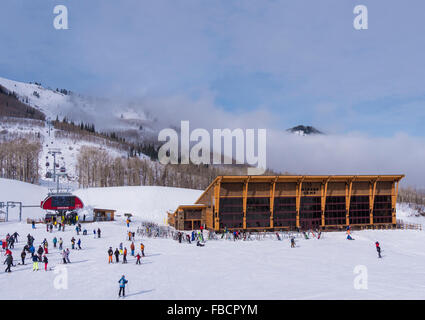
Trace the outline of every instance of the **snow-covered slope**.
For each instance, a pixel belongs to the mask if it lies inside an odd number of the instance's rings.
[[[125,213],[130,213],[142,220],[149,221],[164,225],[166,223],[167,211],[174,211],[181,204],[193,204],[203,191],[189,189],[153,186],[136,186],[134,187],[120,187],[79,189],[72,193],[81,198],[86,208],[81,214],[85,214],[90,215],[90,211],[94,208],[112,209],[117,210],[117,215],[122,215]],[[13,201],[22,202],[23,206],[36,205],[40,205],[41,201],[47,196],[48,188],[8,179],[0,179],[0,202]],[[44,216],[45,211],[38,208],[23,208],[23,219],[30,218],[40,218]],[[10,210],[9,220],[17,220],[19,211],[15,208]]]
[[[15,81],[0,77],[0,85],[12,92],[15,92],[20,101],[33,107],[44,113],[46,117],[53,120],[59,117],[59,119],[66,118],[75,122],[93,123],[99,129],[103,131],[123,131],[132,130],[137,132],[141,137],[146,136],[150,136],[156,131],[152,129],[153,121],[148,117],[144,111],[128,103],[124,103],[96,97],[85,96],[70,92],[66,94],[36,84],[32,84]]]
[[[0,299],[118,299],[118,280],[124,273],[129,282],[126,299],[290,299],[425,299],[424,285],[425,281],[423,244],[425,240],[425,232],[409,230],[382,230],[356,231],[352,233],[355,241],[346,241],[344,232],[323,233],[320,240],[296,238],[296,248],[290,248],[290,239],[286,237],[279,241],[272,235],[268,239],[250,241],[216,240],[207,241],[205,247],[197,247],[195,243],[179,243],[171,239],[149,238],[137,235],[135,241],[137,253],[142,241],[145,246],[145,256],[141,265],[136,265],[134,257],[128,255],[128,264],[122,264],[122,255],[119,263],[108,264],[107,251],[110,246],[115,250],[121,242],[128,250],[130,243],[126,238],[127,228],[122,221],[84,224],[83,229],[87,228],[89,236],[77,235],[74,229],[68,226],[64,232],[54,229],[53,233],[46,233],[44,226],[37,225],[37,230],[32,230],[30,225],[17,223],[0,224],[0,238],[16,231],[20,234],[19,242],[12,251],[17,264],[28,233],[34,235],[36,247],[46,238],[49,244],[49,271],[45,273],[43,264],[39,263],[40,271],[33,272],[29,254],[25,265],[16,265],[10,274],[0,273]],[[60,251],[52,246],[52,237],[63,238],[65,248],[70,248],[70,264],[62,265]],[[71,237],[82,240],[82,250],[71,250]],[[374,244],[377,240],[381,243],[383,259],[378,259]],[[92,229],[102,229],[102,239],[92,237]],[[356,288],[357,278],[363,275],[361,283],[367,285],[361,289]],[[134,232],[140,224],[134,221],[129,227]]]
[[[322,233],[322,238],[312,237],[307,240],[300,234],[281,233],[282,241],[278,241],[273,233],[261,238],[253,237],[253,241],[237,241],[222,239],[208,240],[205,247],[197,247],[195,243],[179,243],[169,238],[149,238],[136,234],[136,254],[142,242],[145,246],[145,255],[141,265],[136,265],[134,257],[128,255],[128,264],[117,263],[107,264],[107,251],[109,247],[117,248],[121,242],[127,249],[131,245],[126,236],[128,231],[136,231],[142,220],[152,220],[162,222],[166,215],[166,210],[173,209],[179,204],[192,203],[202,191],[156,187],[119,187],[76,190],[76,194],[81,197],[87,206],[102,206],[136,214],[129,228],[125,226],[123,215],[117,221],[83,224],[83,229],[87,229],[88,235],[77,235],[73,227],[67,227],[64,232],[54,229],[52,233],[47,233],[43,224],[33,230],[29,224],[16,222],[0,223],[0,239],[16,231],[20,234],[19,241],[12,250],[16,265],[10,274],[0,273],[0,299],[116,299],[118,291],[117,281],[123,273],[129,281],[126,299],[425,299],[424,285],[425,281],[423,244],[425,240],[425,232],[417,230],[380,230],[352,231],[353,241],[348,241],[344,232]],[[24,205],[39,203],[47,191],[45,188],[12,180],[0,179],[0,201],[12,200],[22,201]],[[45,272],[40,262],[40,271],[33,272],[29,254],[24,265],[18,265],[20,253],[25,243],[25,236],[29,233],[34,235],[36,247],[46,238],[49,244],[49,270]],[[71,237],[82,240],[82,250],[71,250],[70,264],[62,265],[60,251],[52,246],[53,237],[63,238],[65,248],[71,248]],[[400,206],[398,216],[415,219],[407,209]],[[374,244],[378,240],[382,248],[382,259],[378,259]],[[103,234],[100,239],[93,237],[91,230],[101,228]],[[290,236],[296,236],[296,248],[290,248]],[[38,214],[31,208],[24,208],[24,215]],[[361,274],[363,287],[357,287]],[[57,286],[60,281],[64,287]]]
[[[160,224],[166,224],[167,211],[173,211],[181,204],[193,204],[202,193],[202,191],[189,189],[152,186],[138,186],[134,187],[119,187],[79,189],[73,193],[80,197],[85,205],[91,208],[95,207],[100,208],[117,210],[117,214],[123,215],[125,213],[130,213],[144,220],[151,221]]]

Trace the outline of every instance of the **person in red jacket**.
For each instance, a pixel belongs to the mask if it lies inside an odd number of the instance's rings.
[[[140,253],[137,253],[136,259],[137,257],[136,264],[141,264],[140,260],[141,258],[141,257]]]
[[[44,255],[43,258],[44,268],[45,266],[45,271],[47,271],[48,261],[48,259],[46,255]]]
[[[380,245],[378,241],[376,241],[375,246],[376,244],[376,249],[378,253],[378,258],[381,258],[381,250]]]

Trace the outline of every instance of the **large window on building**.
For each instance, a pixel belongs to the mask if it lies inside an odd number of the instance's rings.
[[[305,196],[301,197],[300,208],[300,225],[301,229],[307,229],[316,228],[321,225],[321,197],[314,197],[316,196],[309,197]]]
[[[374,202],[373,221],[375,223],[392,223],[392,205],[391,196],[389,195],[381,195],[379,196],[375,196]]]
[[[243,228],[243,197],[233,197],[231,198],[220,198],[219,209],[219,219],[220,229],[224,229],[225,227],[230,228]]]
[[[350,207],[349,218],[350,224],[370,224],[370,217],[369,200],[369,196],[352,196],[351,199],[350,203]]]
[[[270,227],[270,197],[247,197],[246,220],[246,224],[247,228],[259,228]]]
[[[325,225],[346,225],[346,201],[345,196],[326,196],[325,215]]]
[[[296,227],[296,214],[297,216],[296,207],[296,197],[274,197],[273,219],[274,227]]]

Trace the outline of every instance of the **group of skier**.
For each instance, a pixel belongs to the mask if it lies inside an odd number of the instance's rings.
[[[44,263],[44,267],[45,271],[48,271],[48,266],[49,260],[47,256],[49,253],[49,243],[45,237],[36,250],[34,243],[35,239],[31,234],[27,234],[27,242],[24,246],[20,255],[21,261],[19,264],[25,265],[25,261],[27,257],[27,253],[31,255],[31,260],[33,264],[33,271],[39,271],[39,263]],[[6,258],[4,262],[7,266],[5,272],[11,272],[11,266],[15,267],[14,262],[13,255],[11,250],[15,248],[15,243],[17,243],[19,234],[15,232],[12,234],[7,234],[5,239],[0,240],[0,247],[2,251],[5,251]],[[66,264],[71,263],[69,256],[70,256],[70,252],[69,248],[63,249],[63,239],[59,237],[59,241],[55,235],[52,241],[54,249],[58,247],[63,263]],[[54,221],[46,224],[46,231],[50,233],[52,232],[53,226],[59,226],[59,232],[62,228],[64,232],[64,221],[60,222]],[[78,241],[72,236],[71,243],[72,249],[82,250],[80,237]],[[100,238],[101,232],[100,228],[99,228],[93,232],[96,237]],[[77,234],[81,231],[81,225],[78,224]],[[32,228],[35,229],[35,222],[32,220]],[[74,222],[78,221],[78,217]]]
[[[178,232],[176,235],[176,237],[180,244],[183,240],[187,241],[190,244],[196,241],[196,245],[200,247],[206,246],[205,245],[205,243],[203,231],[203,227],[202,225],[198,231],[192,231],[191,234],[186,234],[182,232]]]
[[[123,247],[123,243],[120,243],[119,248],[116,248],[115,251],[110,246],[107,252],[108,256],[108,263],[114,263],[113,260],[113,256],[115,256],[115,263],[119,263],[120,261],[120,256],[122,256],[122,263],[125,264],[128,262],[127,259],[128,252],[126,247]],[[135,256],[136,259],[136,264],[141,264],[141,257],[145,257],[144,251],[145,247],[143,243],[140,244],[140,252],[139,252],[135,255],[135,245],[133,241],[130,246],[130,252],[131,256]]]

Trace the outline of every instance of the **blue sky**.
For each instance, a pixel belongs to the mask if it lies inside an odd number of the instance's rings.
[[[264,111],[269,115],[263,125],[284,129],[299,124],[311,124],[327,132],[339,134],[359,132],[376,137],[390,137],[401,132],[412,136],[425,137],[423,126],[425,118],[425,37],[424,0],[376,0],[284,0],[213,0],[157,0],[153,1],[131,0],[115,1],[93,0],[3,0],[0,13],[0,35],[2,42],[0,53],[0,76],[21,81],[38,81],[47,86],[71,89],[76,92],[129,99],[184,97],[184,101],[207,99],[218,110],[223,110],[237,117],[249,112]],[[70,30],[57,31],[53,27],[53,7],[61,3],[68,7]],[[367,5],[369,12],[369,30],[359,31],[353,29],[353,8],[359,4]]]

